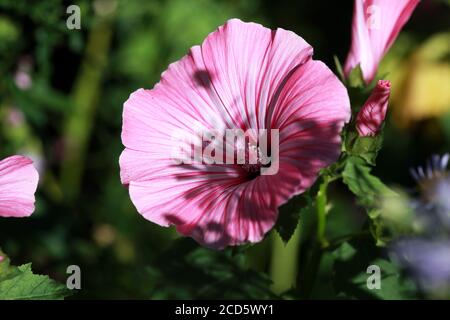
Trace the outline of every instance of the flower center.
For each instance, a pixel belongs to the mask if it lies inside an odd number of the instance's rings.
[[[240,165],[246,172],[249,178],[251,179],[255,178],[260,175],[261,167],[270,165],[270,158],[262,152],[260,148],[255,145],[251,143],[248,143],[245,149],[245,163]]]

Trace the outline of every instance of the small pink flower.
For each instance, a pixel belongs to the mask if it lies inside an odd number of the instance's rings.
[[[354,4],[354,8],[352,32],[352,44],[344,67],[344,71],[347,77],[352,69],[360,65],[365,82],[368,83],[374,79],[380,62],[395,40],[400,31],[410,17],[419,0],[355,0]]]
[[[23,217],[30,216],[34,210],[35,197],[34,195],[37,187],[39,176],[30,159],[22,156],[12,156],[0,161],[0,216],[5,217]]]
[[[18,108],[13,106],[7,109],[7,115],[6,117],[8,124],[12,126],[13,127],[19,127],[24,124],[25,118],[23,112]]]
[[[360,136],[374,136],[378,134],[384,121],[386,116],[391,85],[389,81],[385,80],[379,80],[376,86],[373,90],[370,96],[359,112],[356,119],[356,128]]]
[[[31,75],[32,68],[33,64],[33,61],[31,57],[27,56],[24,56],[19,59],[18,64],[18,65],[14,78],[15,83],[18,88],[24,90],[31,88],[33,81]]]
[[[32,79],[29,73],[28,73],[24,71],[20,70],[16,72],[14,79],[16,85],[19,89],[26,90],[32,87]]]
[[[351,115],[347,90],[326,65],[312,59],[313,48],[295,33],[281,29],[273,31],[258,24],[232,19],[209,35],[200,46],[193,47],[187,55],[173,64],[162,74],[161,81],[151,90],[139,89],[124,103],[122,141],[126,148],[120,157],[121,181],[128,186],[131,199],[139,212],[147,219],[162,226],[174,225],[181,234],[192,237],[201,244],[214,248],[259,241],[273,227],[278,215],[278,207],[310,187],[317,178],[319,170],[333,163],[340,155],[340,131]],[[279,145],[278,172],[273,175],[263,175],[260,165],[218,164],[175,165],[171,153],[174,147],[173,133],[181,130],[193,136],[197,127],[209,129],[279,129]]]

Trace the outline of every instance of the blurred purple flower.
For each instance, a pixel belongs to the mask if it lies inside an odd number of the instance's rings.
[[[422,167],[420,166],[416,168],[410,168],[410,172],[414,179],[420,184],[425,183],[429,180],[434,180],[435,178],[439,178],[448,174],[447,169],[448,164],[450,159],[450,154],[447,153],[442,156],[437,155],[433,155],[427,163],[427,167]]]
[[[450,289],[450,173],[447,168],[450,158],[449,153],[442,156],[433,155],[425,167],[419,167],[410,171],[417,183],[420,191],[420,197],[412,201],[416,222],[420,223],[422,236],[413,236],[399,239],[391,244],[390,249],[393,258],[409,273],[424,292],[436,294],[446,294]]]
[[[450,288],[450,240],[443,240],[439,241],[416,238],[406,238],[395,242],[391,247],[391,252],[394,258],[402,267],[406,269],[417,283],[421,289],[427,291],[444,290]]]
[[[420,199],[414,200],[413,205],[418,219],[428,232],[433,233],[444,231],[447,235],[450,230],[450,175],[447,168],[450,158],[449,153],[442,156],[434,155],[428,162],[426,167],[419,167],[416,169],[411,169],[411,174],[418,183],[419,188],[421,195]]]
[[[447,179],[443,179],[438,182],[435,187],[435,199],[437,210],[442,222],[448,227],[450,228],[450,177],[445,178]]]

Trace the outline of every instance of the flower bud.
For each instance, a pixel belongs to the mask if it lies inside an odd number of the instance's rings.
[[[385,119],[387,110],[390,93],[390,81],[386,80],[379,80],[376,86],[373,90],[370,96],[359,112],[356,119],[356,128],[360,136],[374,136],[378,134]]]

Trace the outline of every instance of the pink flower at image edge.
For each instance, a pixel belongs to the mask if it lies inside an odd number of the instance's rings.
[[[161,81],[151,90],[138,89],[124,104],[122,138],[125,149],[120,158],[121,182],[128,186],[131,199],[140,214],[149,220],[162,226],[175,225],[179,233],[193,238],[203,245],[218,249],[228,246],[260,241],[275,224],[278,214],[278,207],[294,196],[307,190],[315,181],[320,170],[338,159],[341,145],[340,132],[350,116],[350,104],[346,89],[324,63],[312,59],[313,48],[295,33],[282,29],[273,31],[258,24],[232,19],[209,35],[200,46],[193,47],[185,57],[174,63],[162,74]],[[208,129],[216,128],[265,129],[278,129],[280,134],[279,155],[279,172],[274,175],[251,176],[243,165],[174,165],[170,156],[173,149],[172,132],[182,130],[190,133],[199,126]]]
[[[34,168],[32,160],[26,157],[15,155],[0,161],[0,217],[26,217],[31,215],[34,211],[35,195],[38,183],[39,176],[37,170]]]
[[[355,0],[352,27],[352,43],[344,68],[345,75],[348,76],[352,69],[360,65],[363,77],[366,83],[370,83],[375,77],[380,61],[392,45],[402,28],[406,24],[420,0]]]
[[[387,111],[389,98],[391,89],[391,85],[390,81],[384,80],[379,80],[376,86],[373,90],[370,96],[359,112],[356,119],[356,128],[360,136],[374,136],[378,134],[385,119]]]

